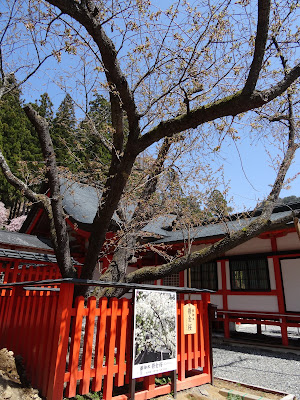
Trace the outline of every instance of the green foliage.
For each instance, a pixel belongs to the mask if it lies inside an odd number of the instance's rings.
[[[167,377],[162,376],[164,377],[155,377],[155,384],[158,386],[165,385],[171,383],[171,379],[170,376],[165,376]]]
[[[286,204],[300,202],[300,197],[294,196],[296,195],[290,195],[292,196],[288,196],[283,198],[279,198],[278,202],[281,204]]]
[[[9,166],[16,175],[21,178],[26,176],[28,183],[27,166],[42,161],[42,156],[37,135],[26,116],[22,108],[23,104],[20,98],[20,93],[17,89],[12,92],[4,96],[0,103],[0,146],[2,151],[5,156]],[[20,198],[21,194],[16,192],[14,188],[8,184],[4,176],[0,173],[0,198],[7,206],[11,206],[15,200]]]
[[[52,138],[58,165],[66,168],[75,173],[92,174],[94,180],[101,181],[101,175],[103,170],[103,166],[109,165],[111,157],[109,152],[102,143],[100,139],[101,134],[108,141],[111,137],[111,130],[110,107],[109,103],[101,96],[96,94],[94,99],[89,103],[89,110],[85,119],[78,127],[76,124],[74,102],[68,93],[60,105],[53,121],[50,133]],[[94,124],[95,129],[91,129],[90,122]]]
[[[104,166],[108,166],[111,160],[111,155],[107,148],[103,144],[103,140],[111,143],[112,132],[110,104],[105,98],[96,93],[94,99],[89,104],[89,110],[85,118],[80,125],[79,129],[80,143],[81,149],[80,158],[87,171],[93,171],[97,176],[100,172],[99,167],[100,165],[102,170]],[[97,180],[101,180],[101,176],[98,176]]]
[[[53,120],[51,129],[50,131],[56,155],[57,163],[60,166],[66,167],[72,171],[72,172],[76,172],[76,158],[73,156],[74,138],[76,130],[76,120],[75,116],[74,103],[70,95],[68,93],[62,102],[59,107],[55,117]]]
[[[47,120],[49,122],[51,122],[53,118],[53,104],[50,99],[49,95],[46,93],[45,93],[40,96],[39,102],[37,101],[35,102],[34,107],[39,114],[41,116]]]
[[[232,208],[227,205],[227,202],[223,194],[218,190],[213,190],[209,198],[207,203],[208,213],[212,216],[220,218],[221,217],[227,216],[232,210]]]
[[[102,392],[91,392],[85,395],[79,395],[79,394],[72,398],[74,400],[100,400],[104,397],[103,396]],[[67,400],[65,397],[64,400]],[[67,399],[69,400],[69,398]]]
[[[57,164],[75,173],[93,174],[93,179],[99,181],[103,175],[103,167],[108,166],[111,158],[110,153],[103,145],[100,139],[100,134],[107,140],[111,139],[110,103],[97,93],[89,105],[89,109],[86,119],[77,127],[74,104],[70,94],[66,95],[54,116],[52,102],[46,92],[31,106],[50,123],[50,131],[57,159]],[[23,109],[23,103],[20,97],[20,92],[16,90],[2,98],[0,105],[0,147],[13,173],[35,187],[44,179],[42,169],[44,164],[37,133],[29,121]],[[9,206],[22,197],[21,193],[16,193],[15,189],[7,183],[6,179],[0,173],[0,200]],[[89,126],[88,120],[92,121],[96,129],[92,131]]]
[[[242,400],[242,397],[240,395],[232,393],[228,393],[227,398],[227,400]]]

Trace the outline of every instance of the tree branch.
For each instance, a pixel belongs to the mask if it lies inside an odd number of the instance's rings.
[[[228,96],[213,103],[191,110],[188,114],[184,114],[174,118],[164,121],[142,136],[138,141],[136,145],[139,153],[143,151],[156,142],[167,136],[170,137],[177,133],[182,132],[188,129],[194,129],[203,123],[227,116],[235,116],[241,113],[260,107],[274,99],[286,91],[288,87],[298,79],[300,75],[300,64],[298,64],[279,82],[275,85],[263,91],[255,91],[250,95],[245,95],[240,91],[230,96]]]
[[[17,189],[21,191],[27,199],[28,199],[32,202],[36,203],[40,203],[44,209],[49,219],[50,223],[53,221],[51,205],[50,200],[47,196],[42,194],[38,194],[33,191],[21,180],[13,174],[8,165],[0,149],[0,166],[5,177],[8,182]],[[57,242],[55,234],[53,238],[54,247],[56,250],[57,246]]]
[[[47,200],[49,200],[46,196],[40,195],[36,193],[32,190],[21,180],[13,174],[8,165],[1,150],[0,151],[0,166],[5,177],[8,182],[9,183],[24,194],[30,201],[35,202],[41,202],[44,207],[49,205]]]
[[[280,226],[290,221],[295,217],[300,215],[300,210],[295,216],[295,213],[275,221],[271,222],[270,218],[279,196],[283,183],[296,151],[300,146],[294,143],[294,140],[289,133],[288,147],[279,169],[271,191],[265,202],[261,215],[253,220],[246,226],[237,232],[229,235],[212,245],[174,261],[160,266],[142,268],[127,275],[126,282],[141,282],[148,279],[159,279],[170,274],[182,271],[188,268],[199,266],[201,263],[208,262],[215,259],[231,249],[257,236],[264,231]]]
[[[255,48],[252,62],[248,76],[245,85],[243,89],[243,94],[251,94],[255,89],[262,66],[267,40],[268,39],[269,21],[271,2],[270,0],[258,0],[258,14],[257,31],[255,41]]]
[[[31,105],[26,105],[24,110],[28,118],[37,131],[41,147],[46,165],[47,171],[46,175],[48,178],[50,189],[51,197],[50,201],[53,218],[50,219],[51,228],[51,234],[55,247],[58,264],[63,277],[75,277],[75,271],[72,262],[70,252],[69,241],[66,222],[62,204],[62,200],[60,192],[60,185],[56,161],[56,158],[51,138],[47,121],[43,118],[33,109]]]
[[[127,114],[130,134],[129,140],[135,141],[139,135],[139,119],[132,91],[130,90],[128,82],[120,67],[117,57],[117,52],[113,43],[107,35],[97,17],[97,13],[95,13],[96,7],[93,1],[86,2],[86,1],[80,3],[74,0],[48,0],[49,3],[59,8],[64,13],[70,16],[84,26],[95,42],[99,49],[105,69],[105,73],[108,83],[114,85],[119,93],[122,105]]]

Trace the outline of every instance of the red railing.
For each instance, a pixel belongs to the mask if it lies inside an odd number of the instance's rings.
[[[16,286],[11,290],[3,290],[0,299],[0,344],[17,354],[22,355],[27,373],[33,385],[49,400],[60,400],[63,396],[72,397],[78,394],[85,394],[91,391],[102,391],[104,400],[117,399],[128,399],[128,386],[131,376],[132,359],[131,355],[132,331],[132,310],[131,299],[112,299],[108,302],[105,297],[98,301],[93,297],[89,298],[86,305],[82,297],[77,297],[72,307],[74,284],[62,283],[59,292],[51,291],[45,288],[41,291],[35,290],[25,290],[20,286]],[[210,340],[208,314],[209,294],[203,292],[201,301],[191,301],[197,308],[197,334],[183,335],[183,306],[190,301],[177,301],[178,327],[178,340],[177,391],[212,381],[211,380]],[[135,394],[137,400],[146,399],[171,392],[171,384],[155,386],[155,375],[141,379],[144,388]],[[112,393],[116,387],[120,388],[117,394]]]
[[[29,281],[35,281],[49,279],[56,279],[61,278],[61,274],[56,264],[39,263],[32,261],[27,261],[15,259],[16,260],[8,260],[5,262],[0,263],[0,273],[2,276],[2,283],[20,282]]]

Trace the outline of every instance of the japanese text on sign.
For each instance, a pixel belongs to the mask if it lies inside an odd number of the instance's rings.
[[[194,305],[190,304],[186,304],[183,308],[184,326],[184,334],[195,334],[196,332],[196,308]]]

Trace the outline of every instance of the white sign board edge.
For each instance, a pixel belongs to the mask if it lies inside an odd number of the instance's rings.
[[[153,290],[146,290],[136,289],[134,295],[134,318],[133,341],[133,349],[132,372],[132,379],[153,375],[176,370],[177,368],[177,311],[176,292],[163,291]],[[159,360],[148,362],[139,363],[135,363],[136,355],[136,334],[137,328],[136,324],[137,306],[138,308],[137,299],[137,295],[141,292],[147,295],[147,294],[151,294],[157,298],[158,298],[158,294],[164,294],[167,296],[172,294],[176,296],[174,296],[174,301],[172,301],[172,309],[170,310],[170,314],[172,313],[174,317],[175,323],[175,341],[176,345],[175,352],[175,357],[170,359]]]

